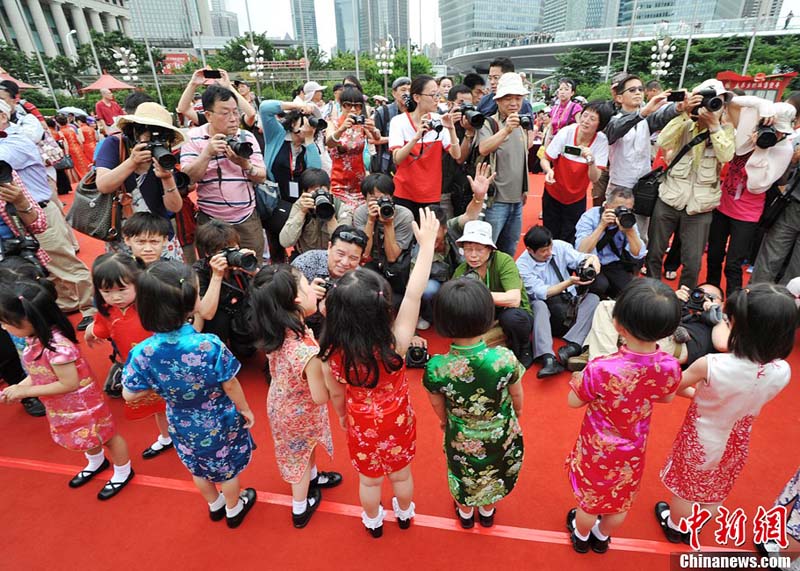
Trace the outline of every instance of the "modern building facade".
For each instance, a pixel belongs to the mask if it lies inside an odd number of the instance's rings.
[[[209,7],[208,0],[125,0],[131,2],[132,30],[133,37],[138,40],[143,39],[146,31],[148,40],[154,47],[163,48],[192,48],[194,40],[201,36],[214,36]]]
[[[763,18],[772,18],[776,21],[780,14],[784,0],[745,0],[744,3],[741,16],[744,18],[756,17]]]
[[[77,45],[88,43],[90,30],[100,33],[119,31],[130,37],[132,31],[131,13],[128,0],[0,0],[0,39],[29,55],[37,51],[49,57],[61,55],[72,57],[77,56]]]
[[[501,40],[509,40],[541,30],[542,14],[542,5],[553,20],[565,18],[568,0],[439,0],[439,12],[442,34],[442,50],[448,54],[455,49],[488,41]]]
[[[541,28],[542,32],[554,33],[569,30],[606,28],[616,26],[619,4],[619,0],[548,0],[542,5]]]
[[[291,0],[291,5],[294,33],[295,40],[299,43],[304,42],[309,47],[318,47],[319,43],[318,40],[315,9],[315,0]]]
[[[228,11],[225,0],[211,0],[211,10],[210,15],[214,36],[220,37],[237,37],[239,33],[238,15],[234,12]]]
[[[635,25],[639,25],[665,22],[686,21],[705,22],[713,20],[734,19],[740,18],[745,0],[619,0],[618,25],[623,26],[631,23],[634,5],[636,9]]]
[[[336,21],[337,43],[337,51],[354,51],[357,43],[360,51],[374,51],[376,45],[391,37],[397,47],[405,46],[409,36],[408,0],[334,0],[334,8]]]

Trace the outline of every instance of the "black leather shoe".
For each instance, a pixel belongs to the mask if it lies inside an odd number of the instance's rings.
[[[577,356],[581,354],[583,350],[581,346],[575,343],[567,343],[566,345],[558,349],[557,354],[557,359],[560,365],[566,366],[569,358]]]
[[[554,355],[550,354],[545,354],[542,358],[543,367],[537,372],[537,378],[542,378],[560,374],[564,369],[557,361]]]
[[[173,448],[175,444],[171,443],[167,445],[162,445],[162,448],[158,449],[154,449],[152,446],[143,451],[142,456],[145,459],[151,459],[156,457],[162,453]]]
[[[108,500],[116,495],[131,481],[135,474],[134,470],[132,468],[129,474],[125,481],[117,483],[109,480],[100,491],[97,496],[99,500]]]
[[[473,528],[475,524],[474,517],[474,507],[473,510],[473,516],[469,518],[462,517],[459,508],[458,504],[454,502],[454,507],[457,518],[460,524],[463,529],[469,529]]]
[[[337,472],[324,472],[320,471],[316,477],[310,481],[310,487],[315,488],[332,488],[341,484],[343,479],[342,475]],[[327,480],[323,483],[319,483],[319,476],[324,476]]]
[[[611,537],[609,536],[604,540],[599,539],[592,530],[589,539],[589,544],[593,552],[600,554],[605,553],[608,549],[609,545],[611,541]]]
[[[573,548],[577,553],[586,554],[589,550],[589,540],[582,540],[577,536],[575,522],[577,510],[574,508],[568,512],[566,522],[567,529],[570,533],[570,537]]]
[[[488,528],[494,526],[494,519],[496,512],[496,508],[494,508],[490,516],[485,516],[481,514],[479,509],[477,510],[478,514],[479,522],[482,527]]]
[[[96,475],[105,470],[110,466],[108,459],[104,458],[104,460],[97,470],[92,471],[90,470],[83,470],[72,478],[69,483],[69,487],[74,488],[80,487],[92,480]]]
[[[85,331],[88,327],[88,326],[92,324],[94,320],[94,316],[84,316],[78,324],[77,323],[76,329],[79,331]]]
[[[224,504],[222,508],[215,510],[211,510],[209,507],[209,516],[212,521],[221,521],[225,517],[226,513],[226,507]]]
[[[36,417],[42,417],[46,415],[46,410],[42,402],[38,398],[34,397],[29,397],[21,399],[21,403],[26,412],[31,416]]]
[[[315,487],[310,487],[307,499],[310,500],[314,500],[313,506],[309,500],[309,502],[304,512],[300,514],[292,514],[293,524],[295,528],[304,528],[308,523],[321,502],[322,496],[319,488]]]
[[[659,523],[666,538],[671,543],[682,543],[689,544],[690,533],[683,533],[670,527],[668,523],[668,516],[662,515],[664,511],[671,509],[668,503],[661,501],[655,504],[655,514],[656,518]]]
[[[256,501],[257,495],[255,489],[251,488],[246,488],[239,494],[243,502],[243,509],[236,515],[232,517],[226,516],[227,524],[229,528],[237,528],[243,521],[248,512],[251,510]]]
[[[382,525],[375,529],[365,528],[372,537],[377,539],[382,537],[383,529],[383,525]]]

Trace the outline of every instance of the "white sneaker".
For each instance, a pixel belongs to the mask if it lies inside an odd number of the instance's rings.
[[[416,329],[424,331],[429,329],[431,325],[428,321],[420,317],[417,322]]]

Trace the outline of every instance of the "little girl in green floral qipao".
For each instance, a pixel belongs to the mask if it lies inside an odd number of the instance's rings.
[[[494,303],[488,289],[480,282],[465,277],[443,284],[434,301],[434,323],[439,334],[453,339],[449,353],[432,357],[426,367],[423,383],[429,394],[429,398],[445,432],[444,445],[447,460],[449,489],[455,500],[455,511],[462,528],[474,527],[474,506],[478,506],[480,524],[486,528],[494,524],[495,504],[511,492],[516,484],[523,458],[522,431],[518,420],[522,410],[523,393],[520,381],[525,371],[510,349],[504,347],[488,348],[481,337],[491,328],[494,318]]]

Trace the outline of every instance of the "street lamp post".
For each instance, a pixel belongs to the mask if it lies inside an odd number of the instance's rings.
[[[121,47],[112,49],[113,56],[119,72],[121,74],[123,81],[138,81],[139,63],[136,54],[128,48],[124,47]]]
[[[250,72],[250,76],[256,79],[257,95],[260,99],[261,96],[261,88],[260,83],[261,79],[264,75],[263,71],[265,62],[264,57],[263,59],[264,52],[262,48],[256,45],[251,41],[248,45],[242,46],[242,51],[246,63],[247,63],[246,67]]]
[[[77,49],[77,45],[74,39],[73,40],[73,35],[77,34],[77,30],[71,29],[66,36],[67,47],[67,51],[73,53],[73,55],[70,59],[76,64],[78,58]]]
[[[657,40],[656,45],[651,46],[651,74],[657,78],[666,76],[672,61],[676,48],[675,44],[671,44],[671,38],[666,37]]]
[[[378,68],[378,73],[384,76],[384,97],[388,97],[388,76],[393,73],[393,67],[392,69],[396,51],[393,39],[390,35],[389,38],[385,40],[376,47],[376,57]]]

